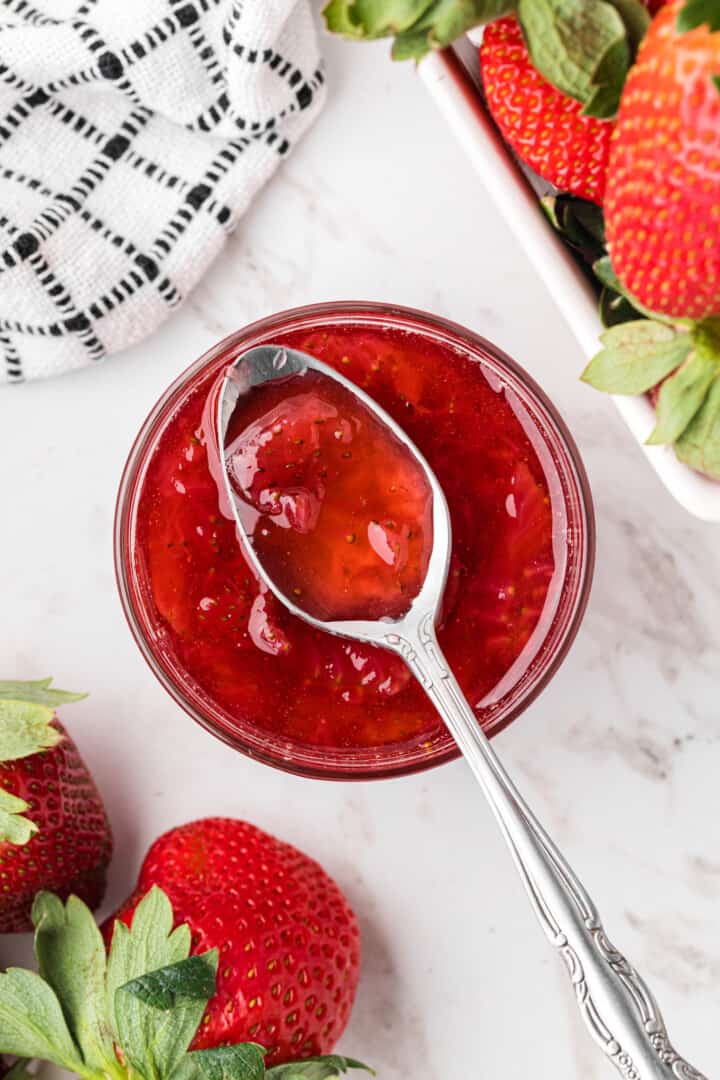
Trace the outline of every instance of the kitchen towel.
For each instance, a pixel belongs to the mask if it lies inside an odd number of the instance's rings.
[[[0,0],[0,383],[49,376],[93,364],[149,334],[184,299],[222,247],[250,200],[296,143],[322,104],[324,81],[308,0]]]

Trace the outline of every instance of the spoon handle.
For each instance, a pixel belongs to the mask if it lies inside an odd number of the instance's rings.
[[[384,643],[400,653],[437,708],[484,791],[503,832],[539,920],[551,943],[558,949],[568,969],[578,1006],[591,1034],[625,1080],[706,1080],[705,1076],[684,1060],[671,1045],[658,1004],[642,978],[607,938],[598,913],[584,887],[525,802],[492,749],[439,648],[431,613],[421,620],[411,638],[388,633]]]

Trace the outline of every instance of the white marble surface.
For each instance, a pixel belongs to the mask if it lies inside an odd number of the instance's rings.
[[[598,1080],[612,1072],[581,1029],[563,969],[542,938],[481,796],[461,763],[409,779],[355,786],[303,781],[252,763],[215,741],[180,713],[146,668],[125,626],[112,580],[111,533],[115,487],[131,438],[168,381],[213,341],[247,321],[283,307],[330,298],[389,299],[436,311],[480,330],[521,361],[553,396],[581,444],[596,498],[599,536],[598,567],[590,608],[574,649],[550,688],[521,720],[497,740],[497,748],[599,900],[611,933],[653,983],[682,1051],[713,1076],[720,1068],[716,1029],[720,983],[720,847],[718,840],[720,737],[717,685],[720,651],[719,532],[688,517],[660,486],[610,403],[577,382],[583,356],[536,278],[408,66],[391,66],[384,47],[326,43],[331,101],[316,127],[256,204],[207,279],[183,309],[152,339],[95,371],[0,392],[0,667],[6,678],[54,675],[60,685],[92,693],[66,715],[106,796],[118,841],[106,911],[130,890],[142,853],[152,837],[177,822],[213,812],[245,816],[318,856],[348,891],[363,924],[364,966],[359,999],[342,1047],[375,1063],[382,1079],[446,1080],[447,1075]],[[28,957],[28,940],[2,940],[3,963]]]

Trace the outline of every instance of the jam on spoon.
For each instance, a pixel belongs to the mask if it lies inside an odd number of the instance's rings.
[[[240,397],[230,420],[225,446],[225,461],[245,530],[263,567],[284,594],[305,612],[323,620],[397,618],[406,612],[424,582],[432,545],[432,494],[421,466],[385,425],[348,389],[320,371],[308,370],[256,386]]]

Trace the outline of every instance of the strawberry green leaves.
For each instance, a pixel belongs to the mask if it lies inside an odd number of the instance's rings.
[[[513,0],[451,0],[436,0],[421,19],[411,29],[395,38],[392,53],[395,60],[420,59],[431,50],[445,47],[475,26],[484,24],[512,11],[516,5]]]
[[[623,20],[628,35],[628,39],[633,57],[650,25],[651,19],[646,6],[638,0],[609,0],[618,12]]]
[[[359,1069],[375,1075],[374,1070],[363,1063],[350,1058],[337,1055],[330,1055],[325,1057],[311,1058],[302,1061],[276,1066],[268,1070],[267,1075],[268,1080],[326,1080],[331,1077],[338,1077],[352,1069]]]
[[[614,394],[642,394],[660,385],[656,403],[657,423],[647,442],[651,445],[673,445],[680,460],[710,476],[720,479],[720,320],[709,319],[690,325],[673,326],[648,319],[641,319],[620,324],[605,331],[601,338],[604,348],[593,358],[581,377],[597,389]]]
[[[192,1052],[187,1055],[174,1075],[173,1080],[263,1080],[266,1074],[264,1063],[265,1048],[255,1043],[247,1043]]]
[[[699,321],[692,332],[694,349],[685,364],[661,388],[658,400],[658,424],[649,441],[654,443],[673,442],[679,459],[709,475],[720,479],[720,365],[720,318]]]
[[[674,443],[682,434],[701,406],[718,371],[717,360],[697,349],[693,349],[672,377],[667,379],[660,388],[656,407],[657,417],[657,424],[647,441],[651,445]]]
[[[52,748],[61,740],[61,733],[52,723],[55,707],[82,699],[85,695],[50,688],[51,678],[33,681],[0,681],[0,762],[17,760]],[[24,801],[0,788],[0,843],[7,842],[21,846],[26,844],[38,830],[35,824],[23,816],[28,807]]]
[[[201,956],[195,956],[134,979],[118,989],[115,995],[115,1011],[118,1039],[126,1061],[147,1080],[168,1080],[182,1060],[200,1023],[206,1004],[215,991],[215,974],[218,956],[216,949]]]
[[[600,294],[599,309],[603,326],[608,327],[636,319],[639,313],[627,296],[623,294],[621,284],[614,272],[607,256],[603,213],[601,207],[596,204],[575,196],[564,194],[543,196],[541,205],[551,224],[585,267],[590,268],[603,286]]]
[[[514,0],[434,0],[421,19],[407,32],[396,37],[393,48],[393,58],[397,60],[413,59],[418,60],[429,51],[447,46],[474,26],[484,24],[512,11],[515,6]]]
[[[680,365],[689,353],[692,343],[688,334],[679,332],[670,327],[647,320],[637,320],[620,324],[605,331],[601,336],[601,341],[605,347],[591,361],[582,374],[582,379],[597,389],[612,394],[639,394],[650,390]]]
[[[675,444],[675,451],[679,459],[687,465],[707,475],[720,479],[720,374],[718,374],[711,385],[702,405]]]
[[[0,1053],[26,1058],[37,1058],[52,1062],[63,1068],[85,1075],[87,1071],[65,1021],[61,1005],[51,987],[36,973],[12,967],[0,975]]]
[[[51,723],[53,716],[53,710],[42,705],[21,701],[0,698],[0,761],[17,760],[53,747],[60,741],[61,734]]]
[[[187,926],[173,930],[173,915],[169,899],[157,888],[144,897],[136,912],[132,928],[117,926],[108,963],[102,938],[88,907],[74,896],[65,905],[54,895],[40,892],[32,909],[39,974],[16,969],[0,975],[0,1053],[49,1060],[86,1078],[127,1077],[127,1070],[117,1062],[115,1043],[121,1048],[125,1060],[147,1080],[165,1080],[185,1053],[215,986],[212,973],[198,986],[196,971],[189,1004],[180,996],[185,992],[183,980],[175,976],[177,1008],[158,1009],[138,998],[132,988],[146,976],[150,994],[154,983],[147,970],[186,959],[191,942]]]
[[[515,0],[388,0],[330,0],[323,12],[327,28],[331,31],[356,40],[369,40],[390,36],[394,37],[393,59],[420,59],[433,49],[444,47],[471,28],[488,22],[515,9]]]
[[[559,232],[565,241],[587,262],[591,264],[600,259],[605,250],[605,236],[602,209],[596,204],[575,196],[559,194],[544,196],[540,201],[541,205],[554,229]]]
[[[369,1067],[353,1059],[332,1055],[277,1066],[265,1072],[264,1059],[265,1047],[251,1043],[185,1053],[199,1023],[206,1003],[215,991],[215,972],[217,964],[217,950],[208,953],[192,957],[131,981],[117,992],[116,1012],[121,1029],[126,1001],[123,995],[130,994],[152,1011],[145,1015],[154,1025],[153,1031],[143,1033],[141,1056],[135,1055],[127,1034],[121,1043],[126,1058],[145,1078],[154,1077],[176,1080],[262,1080],[266,1076],[275,1080],[324,1080],[344,1074],[351,1068],[373,1072]]]
[[[516,11],[533,61],[539,71],[562,92],[584,103],[586,115],[607,119],[615,114],[626,75],[639,43],[649,24],[648,14],[640,0],[388,0],[330,0],[323,12],[328,30],[355,40],[370,40],[390,36],[394,38],[392,54],[395,59],[420,59],[433,49],[445,47],[470,29],[488,23]]]
[[[142,1002],[157,1009],[171,1009],[186,1000],[207,1002],[215,991],[215,980],[216,958],[212,960],[209,953],[198,956],[192,956],[183,961],[148,973],[130,981],[121,988],[123,992],[131,993]]]
[[[149,972],[182,961],[188,957],[190,950],[190,930],[185,924],[174,930],[172,907],[165,893],[157,887],[153,887],[142,900],[136,909],[130,930],[120,921],[115,921],[107,971],[107,1009],[112,1029],[119,1039],[115,1012],[116,992],[127,983]]]
[[[350,36],[374,38],[401,34],[411,29],[432,5],[432,0],[360,0],[330,0],[323,13],[329,29]]]
[[[17,760],[53,747],[61,738],[61,732],[52,725],[53,709],[34,701],[22,700],[14,695],[29,694],[31,698],[42,696],[50,680],[43,680],[42,683],[16,683],[0,682],[0,762]],[[29,805],[25,801],[0,788],[0,842],[7,842],[22,846],[27,843],[38,830],[32,821],[23,816]]]
[[[0,681],[0,761],[16,760],[53,747],[61,738],[59,731],[52,726],[53,710],[61,705],[83,699],[85,695],[50,688],[51,678],[35,681]]]
[[[105,994],[106,953],[101,935],[87,906],[72,895],[65,906],[58,897],[48,892],[40,892],[33,905],[32,917],[35,928],[35,950],[40,974],[53,989],[62,1005],[65,1017],[75,1040],[82,1052],[85,1064],[101,1072],[108,1061],[114,1061],[113,1043],[106,1017]]]
[[[51,893],[40,893],[34,903],[35,945],[40,974],[15,968],[0,974],[0,1054],[50,1061],[88,1080],[265,1080],[325,1080],[356,1068],[372,1071],[357,1061],[335,1055],[264,1069],[265,1047],[252,1043],[187,1052],[216,986],[217,950],[189,957],[190,933],[186,924],[173,930],[173,909],[163,890],[154,887],[137,906],[130,929],[117,922],[107,963],[102,938],[89,909],[74,896],[65,904]],[[20,1068],[16,1080],[28,1080]]]
[[[35,948],[40,974],[16,970],[0,976],[0,1052],[48,1060],[87,1077],[127,1076],[127,1070],[119,1065],[114,1046],[119,1045],[125,1062],[145,1080],[167,1080],[184,1057],[210,997],[215,993],[216,953],[188,958],[190,937],[187,925],[173,931],[173,912],[168,898],[160,889],[153,889],[139,904],[130,930],[121,924],[116,925],[109,962],[99,930],[88,907],[74,896],[64,905],[54,894],[40,893],[34,903]]]
[[[263,1063],[264,1047],[249,1043],[194,1052],[188,1054],[174,1075],[173,1080],[265,1080],[326,1080],[343,1075],[351,1069],[359,1069],[374,1075],[374,1071],[368,1066],[356,1060],[339,1055],[311,1058],[272,1067],[266,1071]]]
[[[86,693],[75,693],[51,688],[52,678],[46,678],[41,680],[31,681],[0,681],[0,700],[20,701],[30,704],[42,705],[52,709],[57,708],[64,704],[75,702],[86,697]]]
[[[21,846],[27,843],[37,831],[37,826],[23,815],[29,808],[25,801],[7,792],[0,789],[0,843],[6,842]]]
[[[677,33],[684,33],[705,24],[711,32],[720,30],[720,4],[715,0],[688,0],[678,14],[676,22]]]
[[[187,1055],[187,1050],[200,1022],[207,1002],[215,992],[216,951],[199,956],[189,957],[190,933],[186,924],[174,930],[172,908],[166,894],[155,886],[136,907],[130,930],[120,921],[115,924],[108,966],[108,1008],[116,1038],[128,1063],[147,1080],[165,1080],[176,1072],[188,1080],[196,1074],[195,1054]]]
[[[586,115],[607,119],[616,113],[620,95],[631,60],[640,22],[643,18],[641,4],[628,0],[617,6],[604,0],[589,3],[585,0],[518,0],[518,14],[534,66],[562,92],[584,103]],[[619,7],[626,9],[630,32]]]

